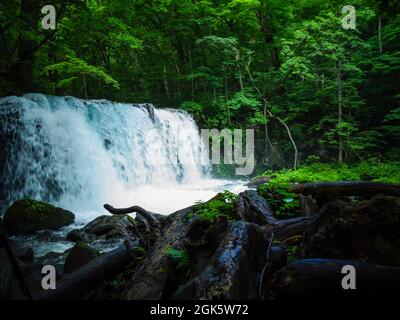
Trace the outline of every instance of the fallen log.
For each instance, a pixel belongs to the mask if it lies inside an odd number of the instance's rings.
[[[119,209],[115,208],[108,204],[105,204],[104,207],[106,210],[112,214],[117,215],[124,215],[134,213],[138,214],[145,218],[147,220],[151,227],[155,228],[159,228],[160,226],[159,222],[155,216],[156,214],[146,210],[139,206],[134,206],[127,208],[123,208]]]
[[[275,297],[283,299],[313,299],[354,298],[380,296],[388,296],[398,292],[400,284],[400,267],[386,267],[354,260],[319,259],[297,260],[291,264],[275,273],[273,279],[267,284]],[[343,289],[342,282],[344,277],[349,274],[348,271],[342,274],[343,266],[353,266],[355,270],[355,290],[347,290]]]
[[[331,198],[335,196],[363,196],[379,194],[381,193],[387,195],[400,196],[400,184],[394,184],[374,182],[364,182],[360,181],[356,182],[350,181],[342,181],[340,182],[314,183],[309,183],[292,185],[289,189],[289,191],[298,194],[317,196],[322,195],[329,195]]]
[[[268,238],[273,232],[274,236],[274,239],[282,242],[290,238],[297,236],[302,236],[308,226],[315,220],[315,216],[311,216],[307,217],[300,217],[282,220],[278,221],[276,225],[272,225],[262,226],[263,230]]]
[[[114,250],[95,259],[76,271],[68,275],[57,284],[55,290],[43,290],[33,294],[33,300],[77,300],[85,296],[89,292],[97,287],[104,279],[112,277],[123,271],[125,267],[131,259],[130,250],[139,246],[139,242],[137,241],[133,244],[129,244],[129,247],[125,244]]]

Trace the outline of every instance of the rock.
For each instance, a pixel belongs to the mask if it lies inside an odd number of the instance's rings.
[[[19,258],[22,262],[27,263],[33,261],[34,257],[34,252],[32,248],[28,248],[23,254],[19,255]]]
[[[68,273],[72,273],[96,258],[101,255],[100,252],[83,242],[77,242],[76,244],[67,255],[64,266],[64,272]]]
[[[67,240],[75,242],[81,241],[89,243],[100,240],[105,240],[128,239],[134,237],[136,238],[137,236],[134,225],[134,219],[126,215],[116,215],[112,216],[101,216],[97,218],[85,226],[84,228],[71,231],[67,236]]]
[[[277,220],[273,214],[273,210],[268,201],[254,190],[247,190],[239,195],[239,198],[236,205],[236,214],[240,217],[246,221],[260,225],[277,224]]]
[[[251,188],[255,188],[261,185],[268,183],[271,179],[271,177],[257,177],[253,179],[244,186],[246,186]]]
[[[35,238],[35,240],[40,241],[46,242],[50,242],[54,240],[54,239],[50,231],[46,230],[46,231],[39,233]]]
[[[7,210],[4,216],[4,226],[9,233],[14,234],[29,234],[43,230],[55,230],[73,223],[75,218],[74,214],[68,211],[43,202],[28,199],[26,200],[21,200],[17,201],[9,208]]]
[[[266,260],[267,242],[261,228],[257,225],[240,221],[230,222],[217,249],[203,269],[193,278],[177,290],[171,299],[229,300],[246,299],[258,299],[258,289],[260,276]]]
[[[400,228],[400,202],[394,198],[383,196],[377,196],[371,199],[354,203],[339,201],[334,201],[324,206],[314,221],[306,228],[303,244],[300,248],[300,253],[303,258],[316,258],[351,259],[362,259],[365,261],[382,265],[395,266],[400,265],[400,239],[397,232]]]

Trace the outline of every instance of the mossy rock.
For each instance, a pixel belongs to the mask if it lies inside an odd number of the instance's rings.
[[[87,244],[83,242],[79,241],[69,252],[66,258],[64,266],[64,272],[68,273],[72,273],[96,258],[102,254],[92,247]]]
[[[29,234],[44,230],[55,230],[74,223],[75,215],[68,211],[43,202],[28,199],[17,201],[10,207],[7,210],[4,217],[4,225],[7,231],[12,234]]]

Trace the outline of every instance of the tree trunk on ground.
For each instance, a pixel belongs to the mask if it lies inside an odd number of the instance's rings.
[[[308,299],[351,298],[386,296],[390,296],[396,294],[400,285],[400,267],[385,267],[353,260],[317,259],[311,259],[296,261],[284,268],[278,271],[268,285],[278,298],[285,299]],[[355,269],[355,280],[356,290],[344,290],[342,286],[343,279],[348,272],[342,273],[343,266],[353,266]]]
[[[109,277],[112,277],[123,271],[125,267],[131,259],[130,254],[126,245],[122,245],[121,247],[113,251],[103,255],[74,272],[70,274],[57,284],[56,290],[42,291],[34,294],[34,300],[79,300],[92,290],[96,288],[103,280]],[[139,246],[139,242],[136,242],[135,246]]]
[[[303,234],[308,226],[314,221],[314,217],[300,217],[296,218],[281,220],[275,225],[269,225],[262,227],[267,237],[270,237],[273,232],[274,235],[274,239],[283,242],[294,237],[302,237]]]
[[[393,184],[374,182],[357,182],[347,181],[345,182],[309,183],[304,184],[292,185],[290,188],[290,192],[306,195],[318,196],[325,195],[331,199],[333,199],[338,196],[369,196],[380,193],[388,195],[399,196],[400,194],[400,184]]]

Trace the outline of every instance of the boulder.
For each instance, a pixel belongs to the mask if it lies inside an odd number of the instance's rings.
[[[129,239],[133,237],[138,237],[135,230],[134,219],[126,215],[115,215],[113,216],[101,216],[86,225],[84,228],[80,229],[72,230],[67,236],[67,240],[75,242],[80,241],[90,243],[96,241],[102,240],[106,240]]]
[[[400,202],[395,197],[388,197],[381,195],[368,200],[360,201],[355,203],[351,202],[337,201],[332,202],[324,206],[316,218],[306,229],[303,244],[300,249],[301,257],[306,258],[358,259],[382,265],[395,266],[400,266],[400,239],[397,232],[400,228]]]
[[[74,214],[68,211],[43,202],[28,199],[17,201],[10,207],[7,210],[4,216],[4,226],[10,234],[29,234],[44,230],[55,230],[73,223],[75,218]]]
[[[100,252],[83,242],[77,242],[75,246],[71,249],[66,258],[64,266],[64,272],[68,273],[72,273],[96,258],[101,255]]]

